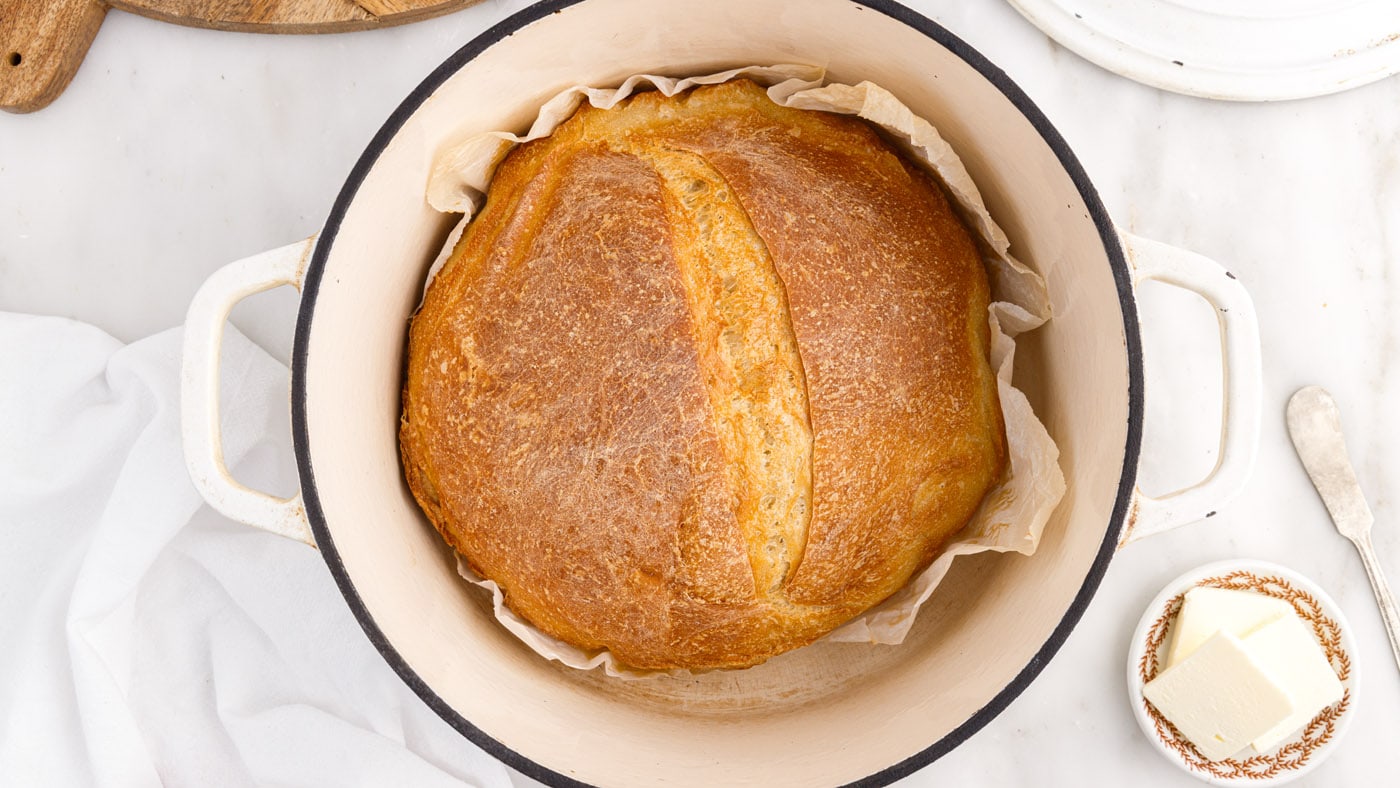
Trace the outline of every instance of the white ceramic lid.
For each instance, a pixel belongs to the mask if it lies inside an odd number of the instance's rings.
[[[1142,83],[1185,94],[1226,100],[1278,100],[1323,95],[1367,84],[1400,71],[1400,3],[1393,0],[1135,0],[1008,0],[1020,13],[1060,44],[1104,68]]]

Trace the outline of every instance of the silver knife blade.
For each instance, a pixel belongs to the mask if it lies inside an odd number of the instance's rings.
[[[1339,409],[1328,392],[1319,386],[1309,386],[1299,390],[1291,397],[1287,407],[1287,424],[1291,439],[1304,466],[1339,531],[1350,540],[1366,538],[1374,521],[1348,457],[1341,428]]]

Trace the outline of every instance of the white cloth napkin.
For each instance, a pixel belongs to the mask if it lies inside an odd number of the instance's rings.
[[[0,313],[0,786],[85,785],[510,786],[508,770],[451,729],[409,691],[381,659],[349,613],[317,552],[303,545],[230,522],[203,506],[185,471],[179,434],[179,329],[171,330],[125,346],[96,328],[64,319]],[[223,347],[223,434],[229,467],[247,483],[284,494],[295,490],[287,411],[288,371],[230,327]]]

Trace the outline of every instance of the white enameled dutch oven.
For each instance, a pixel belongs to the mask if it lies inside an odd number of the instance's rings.
[[[1257,327],[1249,296],[1231,274],[1209,260],[1116,231],[1079,163],[1047,120],[1006,75],[940,26],[887,0],[674,0],[661,15],[654,0],[560,0],[531,6],[466,45],[425,80],[388,120],[351,173],[319,237],[233,264],[212,276],[190,306],[185,353],[184,429],[191,474],[208,502],[229,517],[316,544],[365,632],[404,681],[461,733],[505,762],[549,784],[885,784],[939,758],[988,722],[1036,676],[1076,624],[1120,545],[1211,514],[1242,486],[1252,466],[1258,438],[1261,377]],[[623,681],[563,667],[535,655],[493,620],[484,594],[461,581],[452,555],[418,510],[401,476],[397,438],[407,322],[452,219],[431,209],[423,199],[430,153],[467,131],[521,128],[549,96],[572,84],[610,85],[635,72],[689,75],[745,64],[824,64],[832,82],[877,82],[935,125],[961,155],[1018,256],[1044,273],[1056,311],[1053,321],[1021,339],[1016,378],[1058,444],[1069,488],[1033,557],[981,555],[957,561],[902,646],[815,643],[747,671],[708,673],[688,680]],[[1203,483],[1162,498],[1147,498],[1136,489],[1143,411],[1143,373],[1134,287],[1149,278],[1197,292],[1215,307],[1223,335],[1225,414],[1218,466]],[[275,499],[232,481],[219,454],[217,406],[219,339],[229,308],[242,297],[282,284],[303,291],[293,354],[291,408],[302,493],[290,500]]]

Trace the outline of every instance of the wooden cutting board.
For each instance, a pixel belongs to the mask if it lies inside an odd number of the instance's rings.
[[[411,22],[463,8],[480,0],[0,0],[0,109],[12,112],[31,112],[47,105],[60,94],[75,74],[109,7],[179,24],[224,30],[266,33],[324,33],[367,29]]]

